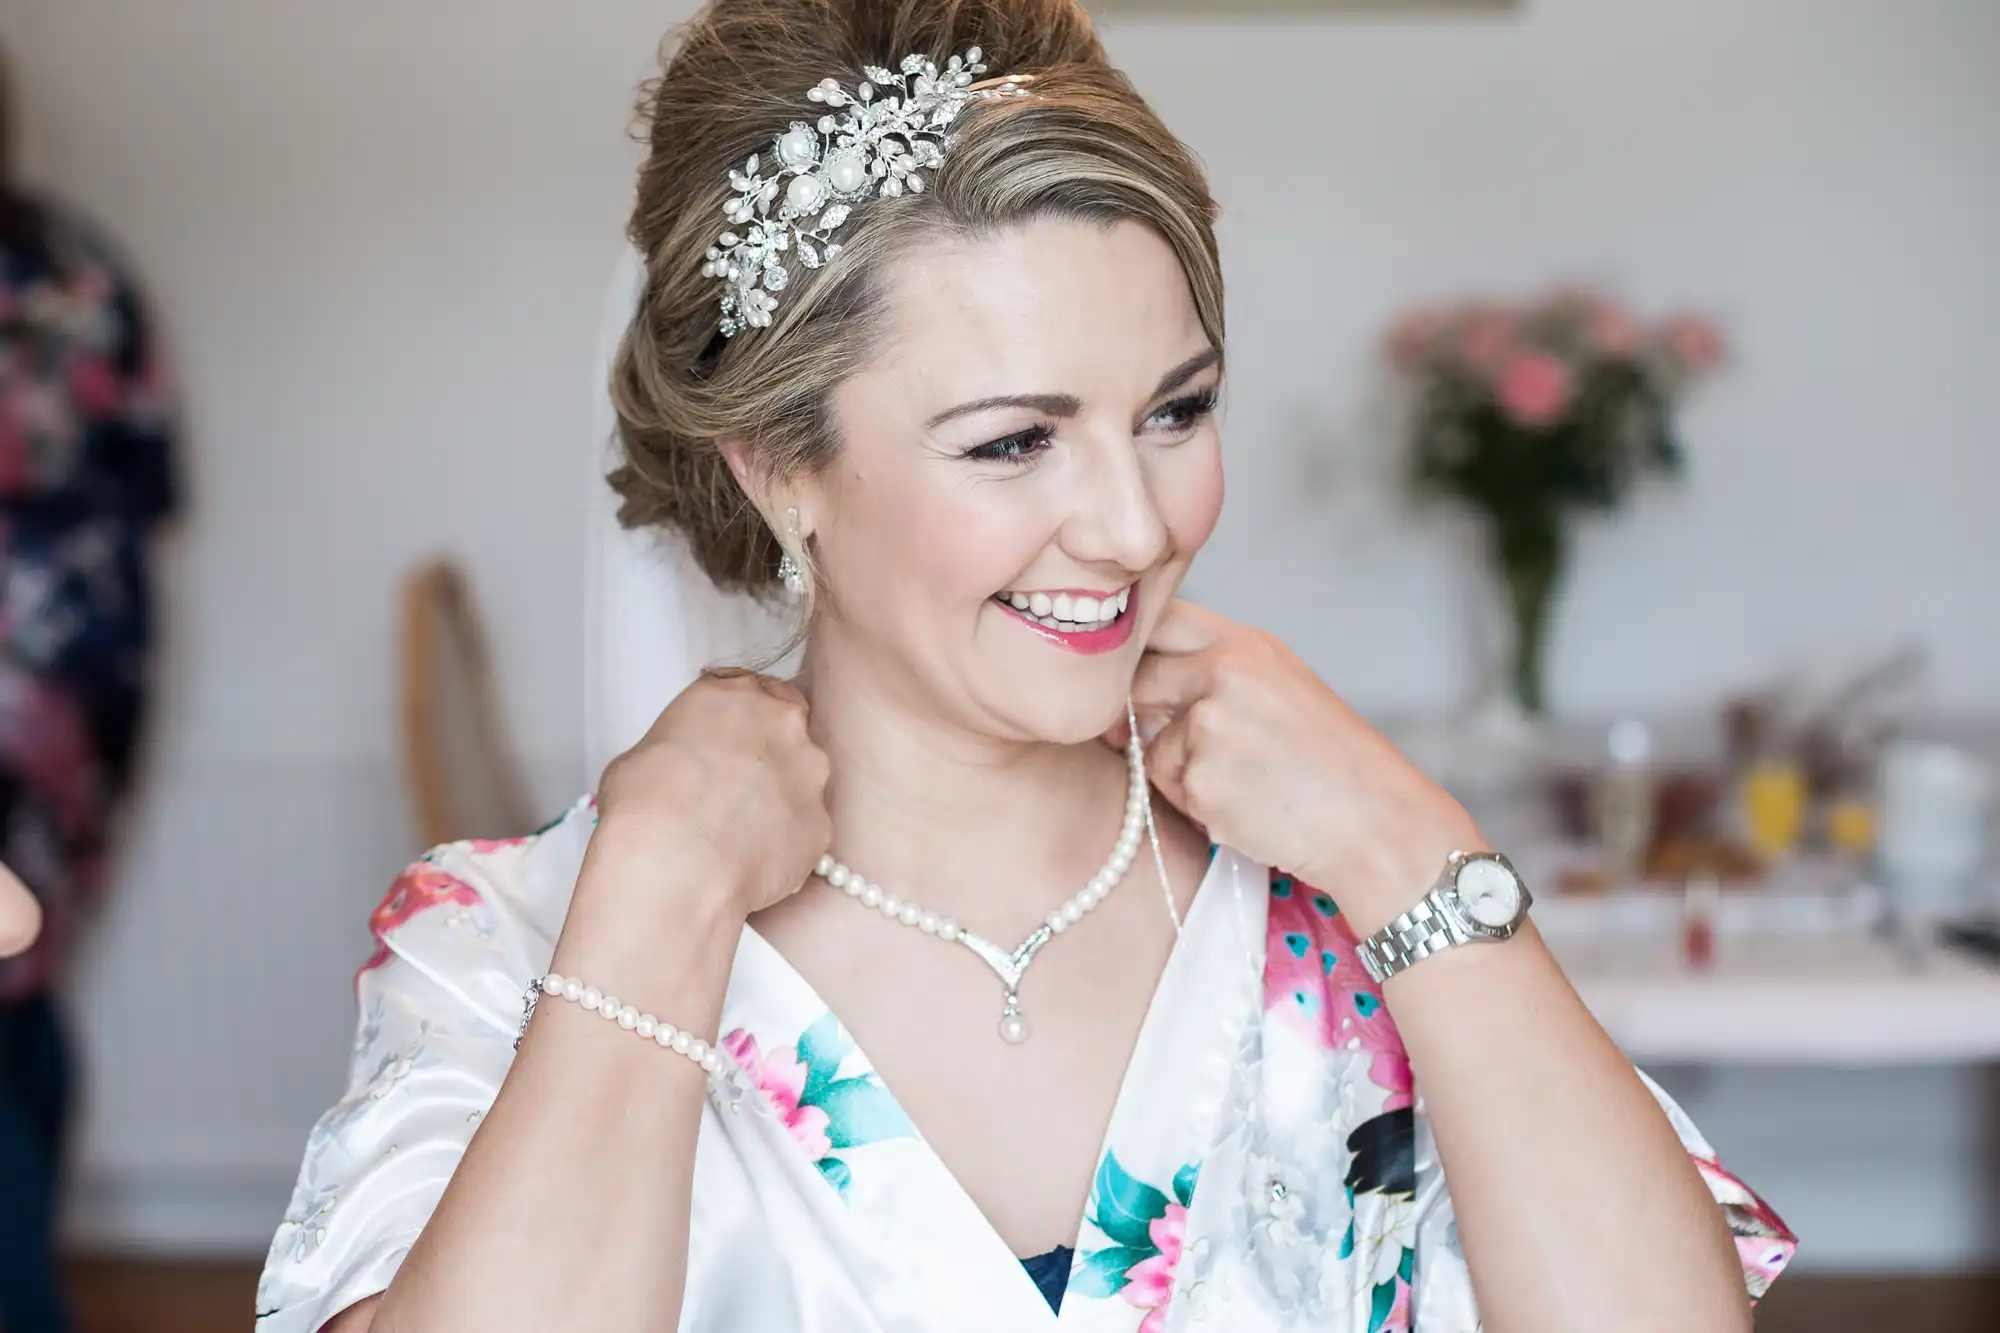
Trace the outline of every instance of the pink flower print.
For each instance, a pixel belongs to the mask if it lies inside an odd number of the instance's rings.
[[[117,375],[105,357],[85,354],[75,357],[69,368],[70,386],[77,408],[86,418],[102,420],[112,417],[121,407],[121,389]]]
[[[475,853],[488,854],[525,845],[532,839],[526,835],[492,839],[468,839],[469,848]]]
[[[393,883],[388,893],[369,918],[369,928],[379,946],[356,972],[354,980],[357,985],[363,975],[388,963],[394,954],[385,940],[388,934],[425,910],[448,902],[467,907],[482,902],[476,890],[429,862],[421,861],[408,867]]]
[[[793,1047],[776,1048],[767,1055],[761,1053],[755,1038],[745,1029],[735,1029],[723,1039],[724,1049],[745,1072],[751,1083],[770,1100],[788,1130],[814,1163],[828,1156],[832,1147],[827,1131],[831,1120],[824,1108],[800,1105],[809,1071]]]
[[[405,870],[392,885],[388,894],[370,917],[370,931],[379,939],[428,909],[447,903],[469,906],[480,904],[481,900],[476,890],[430,862],[418,862]]]
[[[1389,1094],[1382,1108],[1385,1113],[1413,1105],[1413,1076],[1406,1050],[1379,990],[1360,961],[1356,937],[1330,896],[1282,873],[1272,874],[1266,978],[1266,1007],[1292,1016],[1324,1049],[1365,1053],[1369,1058],[1369,1080]]]
[[[0,759],[57,818],[65,834],[86,828],[92,818],[101,775],[91,740],[89,721],[79,700],[68,691],[40,677],[10,667],[0,671]]]
[[[1772,1208],[1739,1179],[1710,1158],[1691,1153],[1692,1160],[1714,1199],[1722,1208],[1733,1235],[1748,1294],[1753,1301],[1761,1299],[1797,1252],[1798,1240]]]
[[[0,496],[11,496],[27,490],[33,480],[33,450],[23,424],[6,403],[0,401]]]
[[[1150,1311],[1140,1326],[1140,1333],[1158,1333],[1164,1329],[1175,1275],[1185,1240],[1187,1209],[1179,1203],[1168,1203],[1163,1215],[1149,1222],[1148,1234],[1158,1253],[1132,1266],[1126,1273],[1127,1282],[1119,1294],[1128,1304]]]
[[[1412,1314],[1410,1307],[1412,1292],[1411,1283],[1398,1276],[1395,1299],[1380,1328],[1379,1333],[1410,1333]]]
[[[1542,352],[1526,352],[1512,358],[1501,372],[1495,389],[1502,411],[1518,425],[1531,429],[1542,429],[1555,424],[1569,407],[1573,384],[1571,372],[1560,359]]]
[[[109,304],[115,292],[115,284],[110,274],[100,267],[93,265],[78,270],[71,274],[66,285],[70,295],[75,302],[88,308],[97,309]]]

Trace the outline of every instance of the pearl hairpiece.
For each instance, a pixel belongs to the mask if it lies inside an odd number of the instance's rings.
[[[1021,95],[1029,78],[1013,75],[988,88],[973,88],[976,78],[986,72],[981,48],[975,46],[940,70],[933,60],[915,54],[905,57],[898,72],[865,65],[866,80],[851,92],[829,77],[805,94],[809,100],[832,109],[814,124],[796,120],[776,138],[769,172],[762,154],[755,154],[728,178],[736,194],[724,208],[730,227],[707,252],[702,275],[723,280],[721,334],[731,338],[743,329],[769,327],[778,297],[792,279],[788,253],[807,269],[818,269],[842,249],[831,237],[849,219],[854,204],[869,197],[893,198],[923,192],[948,143],[947,130],[970,101]]]

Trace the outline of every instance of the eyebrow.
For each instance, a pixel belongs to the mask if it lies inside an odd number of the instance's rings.
[[[1079,416],[1083,407],[1082,401],[1073,395],[1059,394],[1023,394],[994,396],[966,402],[939,413],[927,421],[927,429],[933,429],[958,418],[996,409],[1025,407],[1064,419]],[[1220,349],[1210,347],[1166,373],[1150,398],[1158,398],[1181,388],[1198,375],[1222,361]]]

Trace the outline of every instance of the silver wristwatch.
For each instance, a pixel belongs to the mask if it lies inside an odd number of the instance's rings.
[[[1432,954],[1469,943],[1502,941],[1511,937],[1525,919],[1532,899],[1518,873],[1504,855],[1484,852],[1469,854],[1453,851],[1442,874],[1424,899],[1360,945],[1359,952],[1365,968],[1378,985]]]

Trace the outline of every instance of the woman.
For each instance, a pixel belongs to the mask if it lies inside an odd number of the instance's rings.
[[[135,282],[111,244],[69,210],[21,186],[13,169],[7,72],[0,67],[0,854],[33,892],[40,936],[9,948],[4,925],[14,909],[0,901],[0,1324],[16,1333],[57,1333],[70,1327],[55,1257],[59,1192],[74,1097],[71,1042],[56,996],[62,970],[105,884],[117,814],[133,780],[155,628],[148,572],[150,539],[176,506],[171,405],[155,340]]]
[[[359,979],[363,1023],[348,1094],[316,1128],[259,1297],[270,1330],[1083,1329],[1748,1329],[1749,1307],[1792,1240],[1590,1020],[1530,925],[1505,862],[1483,857],[1479,830],[1274,639],[1173,599],[1223,500],[1214,404],[1222,379],[1222,295],[1207,187],[1191,159],[1114,69],[1069,0],[718,0],[694,19],[651,96],[651,143],[632,229],[649,277],[617,366],[625,521],[679,533],[720,587],[795,597],[808,637],[796,679],[715,672],[686,690],[578,808],[533,839],[442,848],[408,872],[374,919],[383,948]],[[1395,947],[1425,896],[1479,912],[1492,933],[1429,957]]]

